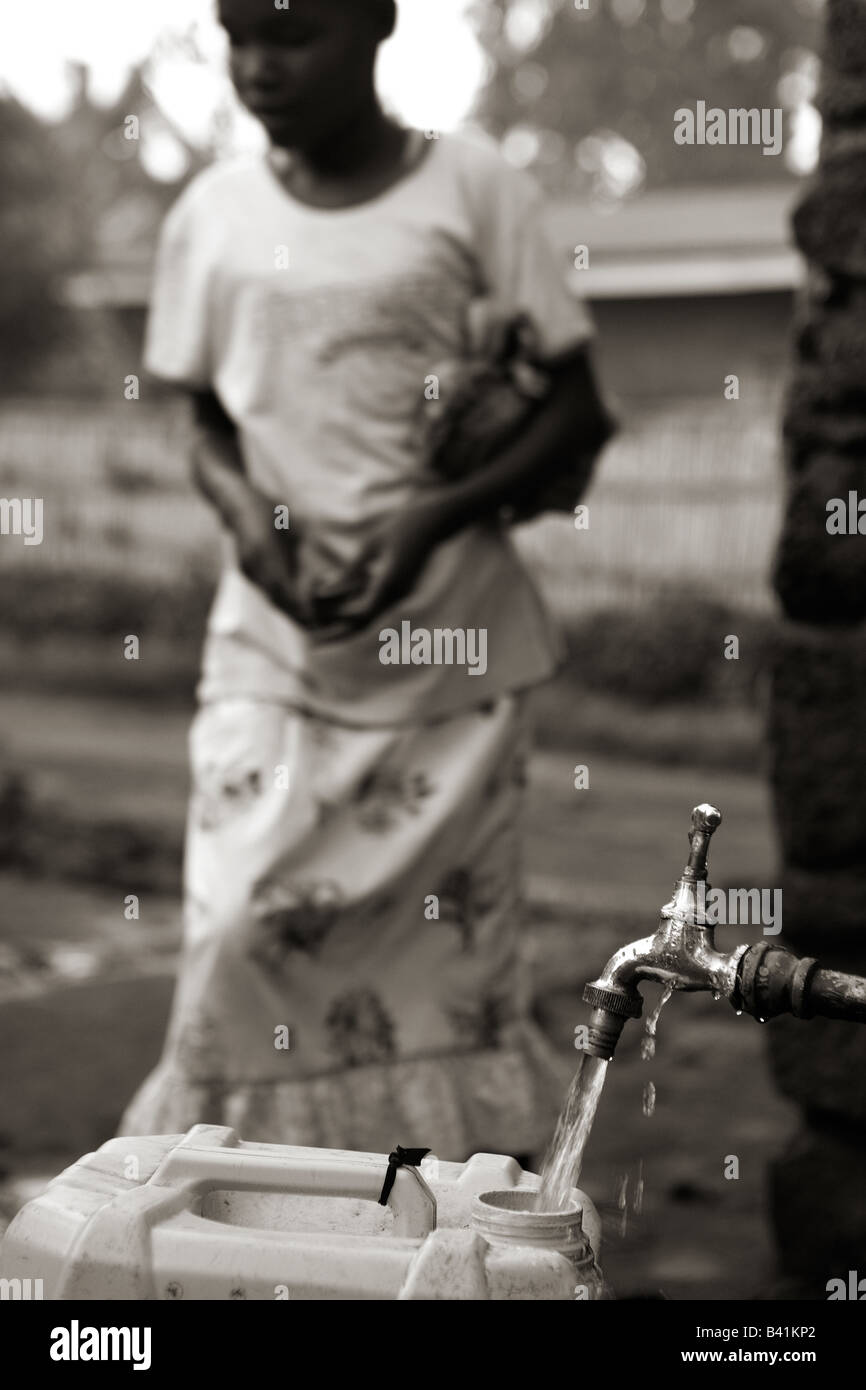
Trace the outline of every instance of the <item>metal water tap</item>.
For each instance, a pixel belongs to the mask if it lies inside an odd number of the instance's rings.
[[[738,1013],[745,1012],[762,1021],[786,1012],[803,1019],[819,1015],[866,1023],[866,979],[821,968],[814,958],[799,958],[784,948],[766,942],[741,944],[727,954],[716,949],[713,926],[706,919],[707,863],[710,838],[722,820],[721,811],[705,803],[693,809],[689,837],[691,853],[670,901],[663,907],[655,934],[627,945],[614,954],[598,978],[584,987],[583,1000],[592,1008],[588,1040],[582,1049],[598,1058],[611,1059],[626,1021],[641,1016],[643,1001],[637,985],[647,979],[678,991],[706,991],[727,999]]]

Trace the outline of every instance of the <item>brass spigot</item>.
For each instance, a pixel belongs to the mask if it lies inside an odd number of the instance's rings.
[[[787,1012],[804,1019],[818,1014],[866,1023],[866,979],[821,969],[815,959],[800,959],[785,949],[766,942],[740,945],[727,954],[716,950],[713,925],[706,921],[707,863],[710,838],[722,820],[721,811],[705,803],[692,811],[689,839],[691,853],[670,901],[662,907],[656,933],[626,946],[615,953],[598,978],[584,987],[583,999],[592,1009],[585,1051],[600,1058],[611,1059],[626,1021],[641,1016],[644,1001],[637,987],[642,980],[650,980],[679,991],[704,990],[729,1000],[735,1010],[762,1020]]]

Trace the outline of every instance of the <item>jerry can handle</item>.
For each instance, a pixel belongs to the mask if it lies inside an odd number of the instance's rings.
[[[167,1154],[149,1181],[149,1186],[182,1188],[198,1198],[216,1189],[281,1192],[286,1194],[331,1197],[350,1197],[379,1201],[388,1164],[387,1156],[303,1150],[267,1153],[231,1144],[221,1147],[189,1141],[191,1136]],[[416,1167],[404,1166],[397,1169],[387,1203],[394,1212],[393,1236],[423,1239],[437,1226],[436,1198]],[[265,1146],[277,1150],[279,1146]]]

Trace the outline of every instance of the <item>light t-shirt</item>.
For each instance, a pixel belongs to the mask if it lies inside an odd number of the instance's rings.
[[[249,479],[317,535],[339,562],[356,559],[374,521],[407,505],[432,479],[421,445],[426,383],[437,365],[465,349],[467,305],[483,293],[531,316],[544,354],[555,355],[587,340],[594,330],[586,308],[572,296],[544,230],[542,197],[533,180],[509,166],[490,141],[445,134],[430,142],[426,155],[385,192],[354,207],[318,210],[291,197],[265,160],[256,156],[219,162],[197,176],[178,199],[162,227],[144,361],[150,372],[179,386],[214,391],[236,426]],[[558,639],[504,529],[493,522],[466,529],[435,549],[411,594],[361,632],[335,642],[315,643],[239,572],[230,543],[208,624],[200,696],[204,701],[240,695],[288,703],[352,725],[379,725],[445,716],[547,678],[557,665]],[[476,663],[383,663],[381,632],[484,629],[487,669]]]

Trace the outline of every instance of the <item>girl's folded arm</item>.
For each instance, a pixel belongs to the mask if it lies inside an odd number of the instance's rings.
[[[267,595],[275,605],[304,626],[313,625],[314,613],[298,572],[298,528],[291,534],[275,530],[275,505],[248,479],[235,425],[213,392],[193,392],[192,397],[193,414],[192,471],[196,485],[217,512],[224,526],[232,534],[241,571]]]
[[[248,499],[251,487],[246,475],[236,429],[232,421],[213,392],[193,392],[191,396],[193,415],[193,432],[191,452],[192,475],[197,487],[216,510],[227,527],[233,529],[240,509]]]
[[[576,481],[576,492],[580,494],[589,482],[597,455],[616,430],[615,422],[600,397],[586,347],[581,348],[545,367],[550,383],[550,389],[511,442],[489,462],[460,480],[437,489],[430,502],[435,517],[434,528],[440,540],[520,500],[523,494],[535,491],[567,466]]]

